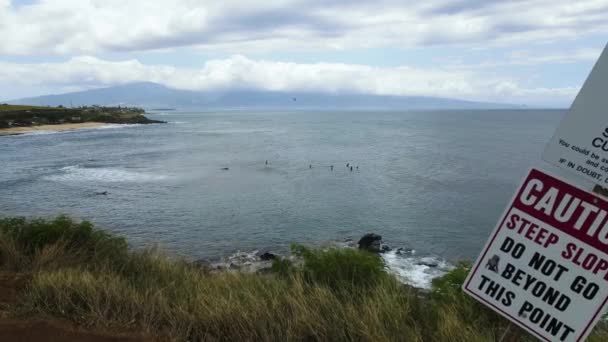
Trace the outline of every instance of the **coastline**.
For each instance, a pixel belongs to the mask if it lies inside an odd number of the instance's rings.
[[[14,135],[18,135],[35,132],[44,131],[65,131],[81,129],[86,128],[93,128],[108,125],[108,123],[96,122],[86,122],[82,123],[73,123],[63,124],[45,125],[22,127],[18,127],[4,128],[0,129],[0,136]]]

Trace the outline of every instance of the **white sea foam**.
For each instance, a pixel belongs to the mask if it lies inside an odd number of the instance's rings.
[[[138,126],[139,124],[126,125],[120,124],[108,124],[106,125],[99,126],[93,127],[84,128],[81,130],[101,130],[106,129],[123,128],[135,126]]]
[[[260,259],[258,249],[250,252],[243,252],[239,251],[227,257],[223,258],[216,262],[211,263],[211,266],[216,269],[223,270],[230,270],[249,273],[253,273],[265,268],[271,267],[273,261],[264,261]]]
[[[44,135],[54,134],[70,132],[68,131],[48,130],[39,130],[41,131],[36,131],[26,132],[22,134],[16,135],[15,136],[21,137],[25,136]]]
[[[381,254],[390,273],[394,275],[403,283],[419,288],[423,288],[427,289],[431,287],[432,280],[443,275],[455,267],[441,258],[432,256],[421,257],[415,256],[411,253],[408,255],[400,255],[394,250]]]
[[[92,168],[82,167],[77,165],[61,168],[57,174],[46,176],[44,179],[52,181],[67,182],[149,182],[158,181],[168,178],[164,175],[158,175],[146,173],[129,171],[117,168]]]
[[[105,125],[93,127],[87,127],[79,129],[72,131],[82,131],[95,130],[116,129],[121,129],[138,127],[144,125],[142,124],[107,124]]]
[[[440,257],[432,256],[416,256],[414,250],[408,250],[398,249],[381,254],[389,273],[395,275],[400,282],[417,288],[430,289],[432,280],[445,274],[455,267]],[[262,261],[259,257],[259,252],[256,250],[249,252],[245,252],[239,251],[216,262],[210,263],[213,268],[224,270],[230,270],[244,272],[255,272],[271,266],[272,262],[268,261]],[[331,246],[341,248],[355,248],[351,240],[344,242],[332,242],[328,244]],[[292,256],[287,257],[294,262],[298,261]]]
[[[141,124],[108,124],[94,127],[87,127],[77,128],[65,130],[41,130],[35,131],[25,132],[21,134],[15,135],[15,137],[36,136],[40,135],[63,134],[78,132],[99,130],[112,129],[127,128],[141,126]]]

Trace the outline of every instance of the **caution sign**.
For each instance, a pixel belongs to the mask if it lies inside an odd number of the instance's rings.
[[[573,103],[571,108],[561,123],[545,150],[542,158],[550,163],[558,166],[585,178],[595,183],[608,187],[608,46],[604,50],[591,72]]]
[[[537,169],[532,169],[516,193],[489,239],[463,286],[465,292],[541,339],[548,341],[580,341],[585,339],[604,312],[608,299],[608,202]]]

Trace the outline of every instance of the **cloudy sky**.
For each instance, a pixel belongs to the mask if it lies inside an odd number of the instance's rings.
[[[473,0],[434,0],[416,1],[394,0],[237,0],[0,0],[0,100],[78,90],[139,81],[153,81],[175,88],[195,90],[244,88],[260,89],[434,96],[546,106],[568,107],[608,40],[608,0],[507,0],[501,1]]]

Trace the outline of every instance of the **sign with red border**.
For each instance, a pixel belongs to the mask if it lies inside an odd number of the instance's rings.
[[[605,311],[608,300],[608,202],[543,171],[532,169],[519,188],[493,232],[463,285],[463,291],[544,341],[581,341],[585,339]]]

